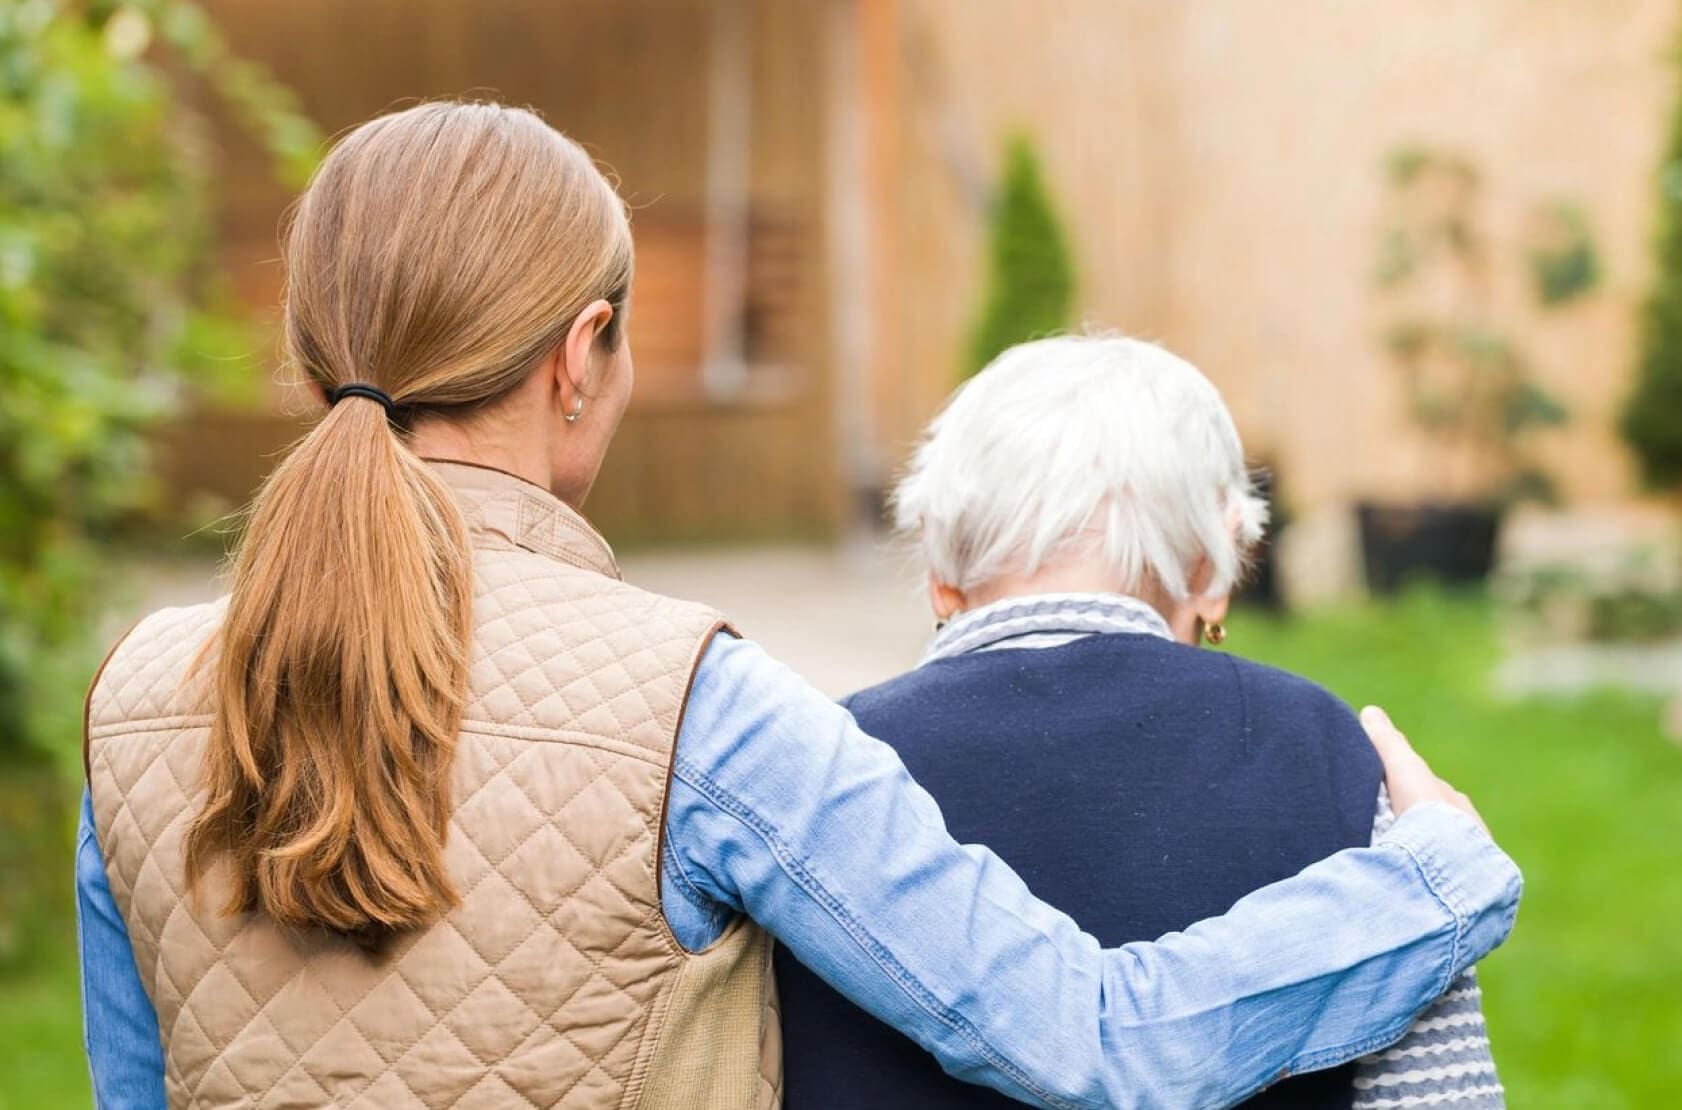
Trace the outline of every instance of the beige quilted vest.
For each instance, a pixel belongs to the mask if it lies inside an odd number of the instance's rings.
[[[625,586],[607,544],[578,516],[538,487],[499,472],[453,464],[437,464],[461,498],[475,546],[476,602],[470,692],[454,768],[456,803],[446,854],[463,903],[443,921],[373,957],[330,935],[285,931],[257,915],[223,917],[214,874],[196,905],[183,898],[182,837],[203,796],[200,771],[210,718],[191,660],[219,625],[224,603],[160,611],[138,625],[109,658],[88,699],[87,755],[96,824],[115,898],[129,929],[141,979],[158,1012],[172,1107],[774,1107],[780,1102],[780,1055],[766,935],[743,919],[705,953],[687,954],[670,934],[661,911],[658,854],[671,755],[693,668],[721,620],[711,611]]]

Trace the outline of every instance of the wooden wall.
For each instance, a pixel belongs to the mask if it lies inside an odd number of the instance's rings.
[[[1380,348],[1372,278],[1382,222],[1384,156],[1402,142],[1449,146],[1470,155],[1484,172],[1486,225],[1504,253],[1521,253],[1525,220],[1536,202],[1565,197],[1583,205],[1602,251],[1606,280],[1595,297],[1543,318],[1522,305],[1522,264],[1502,292],[1514,333],[1545,383],[1569,402],[1574,420],[1539,443],[1566,495],[1583,502],[1622,500],[1634,490],[1630,461],[1614,430],[1634,365],[1634,317],[1646,285],[1658,162],[1675,87],[1671,46],[1678,12],[1674,0],[1415,0],[1163,3],[1158,0],[896,0],[898,133],[887,138],[897,165],[894,276],[904,324],[875,367],[880,425],[899,450],[950,387],[981,284],[986,201],[1005,134],[1023,128],[1037,140],[1078,258],[1080,313],[1086,320],[1163,341],[1193,360],[1223,388],[1252,452],[1280,460],[1289,492],[1306,507],[1373,493],[1408,495],[1432,489],[1440,477],[1408,424],[1398,383]]]
[[[330,134],[386,110],[432,96],[478,96],[532,106],[589,149],[616,175],[633,212],[639,257],[632,336],[639,390],[587,511],[611,538],[635,540],[822,534],[834,529],[840,504],[831,420],[822,185],[826,103],[811,74],[822,72],[825,56],[822,0],[741,0],[751,29],[750,280],[744,312],[760,360],[745,389],[725,400],[709,396],[700,381],[707,197],[709,31],[714,13],[705,0],[355,0],[210,0],[207,6],[237,51],[270,66]],[[185,498],[204,492],[237,504],[308,419],[309,403],[277,383],[261,412],[202,412],[165,439],[169,478]],[[276,306],[280,288],[276,229],[290,196],[269,177],[263,157],[225,120],[219,128],[225,258],[237,289],[255,306]]]

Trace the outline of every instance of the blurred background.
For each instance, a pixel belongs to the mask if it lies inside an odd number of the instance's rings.
[[[532,104],[611,167],[635,212],[638,394],[588,509],[642,585],[711,602],[834,695],[885,677],[916,660],[929,624],[906,554],[882,533],[882,498],[918,430],[952,388],[1008,343],[1088,323],[1164,341],[1221,386],[1274,499],[1278,526],[1227,648],[1307,674],[1356,703],[1383,702],[1444,774],[1474,796],[1530,883],[1516,935],[1482,970],[1495,1055],[1514,1107],[1658,1107],[1682,1092],[1682,220],[1680,0],[1287,1],[1057,0],[289,0],[0,1],[0,1107],[86,1107],[70,877],[82,696],[103,647],[148,608],[212,596],[236,511],[314,410],[276,364],[277,224],[331,135],[383,110],[442,95]]]

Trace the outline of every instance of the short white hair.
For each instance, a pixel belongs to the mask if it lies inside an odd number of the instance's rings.
[[[1267,508],[1246,467],[1239,435],[1217,388],[1194,367],[1155,343],[1096,333],[1043,339],[1011,347],[955,392],[929,426],[894,495],[895,523],[918,541],[932,576],[966,593],[1008,574],[1032,575],[1077,547],[1094,544],[1128,590],[1139,591],[1153,584],[1178,601],[1185,598],[1199,558],[1207,558],[1212,574],[1203,593],[1214,597],[1234,589],[1267,521]]]

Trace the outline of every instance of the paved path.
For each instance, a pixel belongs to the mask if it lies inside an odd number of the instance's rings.
[[[833,548],[759,548],[638,553],[622,559],[627,580],[657,592],[707,602],[722,610],[744,635],[756,640],[830,696],[838,696],[902,671],[915,662],[932,627],[925,595],[908,556],[885,542],[870,541]],[[157,607],[203,601],[219,593],[214,566],[207,562],[144,563],[135,573],[136,592],[113,618],[108,638],[113,638],[137,616]]]

